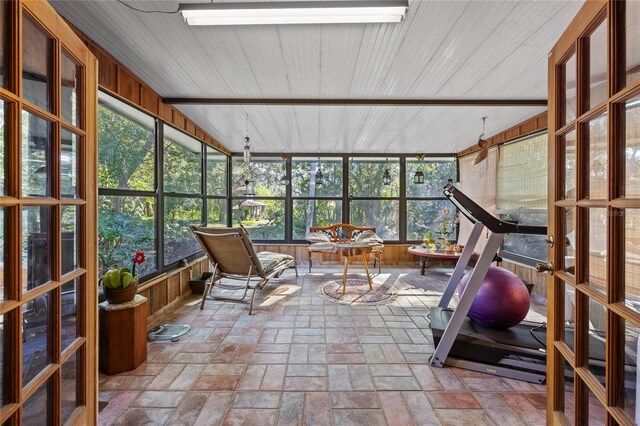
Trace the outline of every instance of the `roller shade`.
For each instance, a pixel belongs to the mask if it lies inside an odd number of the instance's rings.
[[[548,162],[547,133],[543,133],[519,140],[515,143],[506,144],[499,147],[499,156],[497,176],[497,213],[501,214],[510,213],[535,213],[547,210],[547,166]]]

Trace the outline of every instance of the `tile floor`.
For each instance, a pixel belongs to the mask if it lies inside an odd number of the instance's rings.
[[[541,425],[545,423],[545,387],[453,368],[437,369],[426,364],[434,348],[427,315],[440,298],[438,292],[399,285],[399,295],[391,304],[376,306],[356,306],[340,305],[319,297],[316,292],[321,283],[339,274],[336,269],[324,268],[298,277],[288,271],[278,284],[272,284],[257,297],[254,315],[248,316],[248,305],[208,301],[201,312],[195,298],[167,317],[166,322],[191,324],[194,329],[178,343],[149,343],[147,361],[134,371],[115,376],[100,376],[100,400],[109,402],[100,413],[100,424],[243,425],[469,425]],[[375,279],[395,284],[403,275],[411,274],[411,282],[421,279],[415,269],[389,269]]]

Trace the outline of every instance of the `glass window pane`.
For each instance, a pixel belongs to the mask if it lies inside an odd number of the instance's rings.
[[[53,41],[47,35],[27,14],[23,14],[22,24],[23,23],[22,57],[23,61],[22,74],[23,98],[45,110],[51,111],[51,96],[53,60]]]
[[[50,326],[53,322],[52,309],[52,297],[51,293],[45,293],[22,306],[23,321],[22,334],[22,364],[23,388],[51,362],[51,337],[50,335],[52,331]]]
[[[77,279],[66,283],[61,286],[61,301],[62,323],[61,339],[62,343],[61,348],[63,352],[78,336],[77,319],[78,302],[79,296],[78,294],[81,279]]]
[[[80,375],[80,369],[81,359],[77,351],[62,364],[61,377],[62,375],[62,393],[60,394],[62,398],[62,409],[60,415],[62,425],[66,422],[79,404],[80,400],[78,397],[79,392],[82,387],[82,379]]]
[[[589,343],[587,352],[589,357],[589,370],[600,382],[604,387],[606,370],[605,366],[606,350],[606,323],[607,311],[605,307],[590,298],[588,304],[589,328]]]
[[[620,214],[624,214],[624,222],[625,226],[624,237],[624,263],[625,301],[627,306],[636,311],[640,312],[640,210],[636,209],[628,209],[620,212]]]
[[[607,275],[607,231],[608,221],[607,223],[608,214],[606,208],[593,208],[588,210],[589,221],[588,270],[588,284],[600,292],[605,294]]]
[[[625,109],[625,157],[626,161],[625,174],[625,196],[628,198],[640,198],[640,97],[636,97],[626,102]]]
[[[23,282],[23,292],[27,291],[46,283],[51,280],[52,259],[51,256],[51,244],[53,236],[51,229],[51,207],[45,206],[27,206],[22,208],[22,250],[23,248],[22,261],[23,271],[27,271],[26,272],[26,282]],[[25,277],[25,273],[23,272],[23,280]]]
[[[588,122],[588,129],[589,153],[589,199],[606,199],[608,190],[608,154],[607,131],[607,116],[606,113]]]
[[[512,234],[506,234],[504,240],[502,251],[515,254],[537,260],[546,262],[547,256],[547,244],[545,241],[546,236],[542,235]],[[499,215],[501,219],[506,221],[513,222],[523,225],[530,225],[547,226],[547,212],[543,211],[538,213],[512,213]]]
[[[51,195],[51,169],[52,161],[51,157],[52,153],[51,128],[50,122],[26,111],[22,111],[22,195],[30,197],[42,196],[47,197]]]
[[[6,261],[5,254],[5,234],[7,234],[7,230],[5,226],[5,208],[0,208],[0,302],[5,301],[5,265]]]
[[[184,259],[202,250],[199,244],[189,229],[190,225],[200,226],[203,222],[202,217],[202,200],[195,198],[171,197],[166,197],[164,211],[165,215],[164,232],[164,261],[165,265]]]
[[[563,226],[565,238],[564,247],[564,264],[561,269],[573,276],[575,275],[576,238],[576,208],[565,208],[560,210],[563,212]]]
[[[61,222],[62,242],[62,257],[61,272],[63,275],[72,271],[79,267],[78,262],[78,247],[77,242],[79,226],[80,212],[80,208],[76,206],[62,206],[62,218]]]
[[[61,115],[62,119],[76,126],[79,126],[79,119],[78,114],[79,108],[78,103],[80,100],[77,96],[80,81],[79,80],[82,68],[74,62],[64,51],[61,58],[62,77],[61,100]]]
[[[4,101],[0,99],[0,195],[6,195],[5,182],[6,177],[5,174],[5,162],[7,145],[8,145],[5,141],[5,126],[7,118],[7,106]]]
[[[155,246],[155,197],[115,196],[100,196],[98,198],[98,213],[99,217],[98,238],[99,276],[103,274],[108,270],[117,266],[124,267],[131,267],[131,260],[137,250],[145,253],[146,259],[144,263],[137,267],[138,275],[142,276],[157,270]]]
[[[48,408],[50,398],[52,398],[53,381],[53,377],[51,377],[39,388],[36,391],[27,401],[23,403],[22,412],[22,426],[40,426],[44,424],[51,424],[50,412]]]
[[[589,38],[589,66],[590,78],[589,101],[589,108],[593,108],[608,98],[607,69],[608,60],[607,25],[607,20],[605,19]]]
[[[640,336],[640,329],[628,321],[624,321],[625,327],[625,346],[624,350],[625,356],[625,378],[624,383],[620,383],[619,386],[624,388],[624,407],[627,414],[633,419],[638,423],[640,419],[635,417],[637,384],[638,368],[636,357],[634,356],[638,351],[638,340]]]
[[[4,335],[5,323],[8,329],[10,324],[8,323],[9,315],[5,314],[0,316],[0,368],[0,388],[0,407],[7,403],[7,396],[4,390],[4,375],[5,371],[4,367],[5,363],[4,355],[5,351],[5,345],[8,348],[9,345],[5,343],[5,333]]]
[[[62,401],[61,414],[61,423],[64,424],[79,404],[78,392],[79,394],[81,386],[81,379],[80,358],[77,351],[68,360],[64,362],[61,368],[62,388],[61,397]]]
[[[78,194],[78,145],[79,137],[75,134],[63,129],[61,135],[61,156],[60,160],[61,176],[61,194],[63,198],[75,198]]]
[[[640,25],[638,24],[640,21],[640,2],[633,1],[625,2],[626,14],[626,35],[626,84],[628,86],[637,81],[640,77]]]
[[[212,196],[227,196],[227,159],[228,157],[211,148],[207,148],[206,152],[207,154],[207,195]]]
[[[565,64],[564,68],[565,74],[565,114],[563,124],[568,124],[575,120],[577,113],[577,102],[576,79],[577,70],[576,65],[576,56],[574,53]]]
[[[426,239],[429,232],[431,232],[431,239],[443,238],[449,241],[456,241],[456,227],[457,223],[456,212],[454,206],[446,200],[407,200],[407,239],[410,241],[422,241]]]
[[[577,171],[576,166],[576,135],[575,131],[572,131],[561,137],[560,141],[563,151],[565,167],[564,167],[565,177],[563,199],[575,199],[576,195],[576,175]]]
[[[232,168],[232,196],[245,196],[245,180],[253,180],[255,184],[256,197],[284,197],[286,192],[286,186],[280,185],[279,181],[285,173],[285,162],[279,157],[252,157],[250,164],[244,163],[243,159],[238,157],[234,157]]]
[[[10,23],[9,19],[10,15],[10,8],[9,6],[11,2],[7,0],[2,0],[0,3],[0,86],[7,88],[9,82],[10,64],[9,65],[10,56],[8,51],[10,47]]]
[[[350,223],[354,225],[361,226],[375,227],[377,234],[384,240],[399,240],[399,201],[395,200],[352,200],[350,204]]]
[[[285,240],[285,200],[263,199],[235,199],[232,204],[233,218],[233,226],[243,225],[248,230],[250,235],[253,240]]]
[[[342,158],[336,157],[304,158],[301,157],[292,159],[292,174],[291,178],[292,186],[292,193],[294,197],[341,197],[343,192],[343,163]],[[322,185],[316,185],[316,176],[319,166],[322,173]]]
[[[153,118],[121,102],[100,93],[100,102],[98,110],[98,174],[98,183],[100,188],[115,188],[153,191],[155,187],[154,182],[154,159],[155,133],[154,128],[155,122]]]
[[[353,197],[395,197],[399,196],[399,158],[389,158],[388,163],[384,157],[376,158],[353,157],[349,159],[349,195]],[[383,177],[384,173],[387,168],[391,176],[391,181],[390,185],[383,185]]]
[[[406,191],[407,197],[443,197],[443,190],[449,179],[456,182],[456,164],[455,159],[448,158],[446,159],[425,159],[422,161],[407,158],[406,163]],[[419,170],[424,173],[424,184],[414,184],[414,175]]]
[[[342,200],[298,200],[293,200],[293,240],[303,240],[305,239],[310,227],[325,226],[333,224],[342,223]]]
[[[226,199],[207,199],[207,227],[227,227],[227,203]]]
[[[197,194],[201,192],[201,176],[202,172],[201,157],[201,152],[202,144],[198,141],[168,126],[164,126],[164,191],[167,193],[171,192],[189,194]]]

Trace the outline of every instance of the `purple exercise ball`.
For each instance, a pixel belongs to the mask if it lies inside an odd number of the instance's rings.
[[[491,266],[488,271],[472,304],[468,314],[471,319],[485,326],[498,329],[505,329],[519,324],[526,316],[530,307],[530,297],[526,286],[518,276],[505,269]],[[463,292],[472,273],[468,272],[461,280],[459,288],[459,295]]]

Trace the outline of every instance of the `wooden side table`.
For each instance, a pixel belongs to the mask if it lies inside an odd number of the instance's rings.
[[[148,306],[147,299],[139,294],[130,302],[116,305],[105,302],[99,304],[99,367],[106,374],[111,375],[132,370],[147,359],[147,328]]]
[[[426,248],[419,246],[412,246],[407,248],[408,252],[420,258],[420,275],[425,275],[426,269],[427,268],[429,259],[452,260],[456,260],[460,258],[461,253],[454,252],[450,253],[442,251],[437,251]]]
[[[346,288],[348,269],[349,261],[349,257],[362,256],[364,266],[370,289],[372,289],[372,282],[367,263],[367,255],[373,251],[373,246],[362,246],[346,243],[339,243],[334,246],[334,251],[344,257],[343,286],[342,294],[346,294]]]

